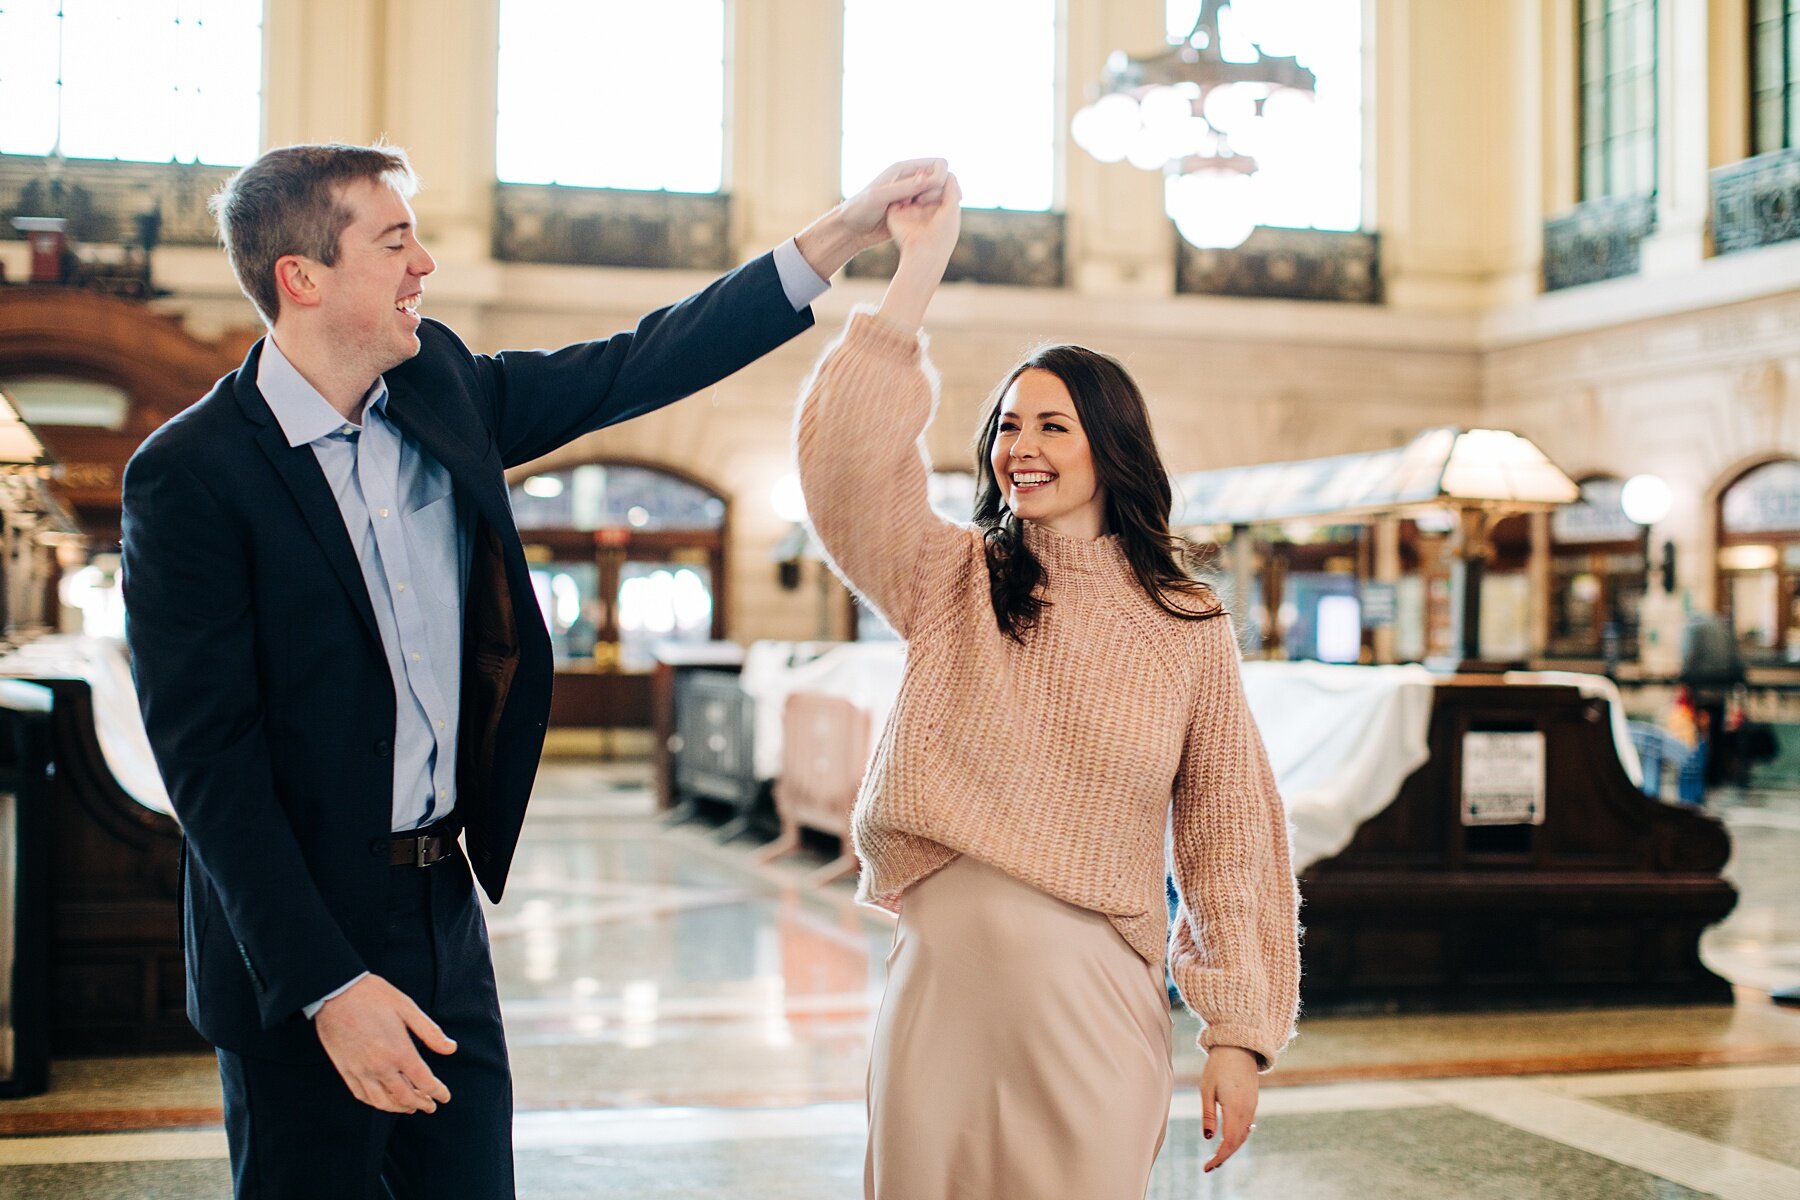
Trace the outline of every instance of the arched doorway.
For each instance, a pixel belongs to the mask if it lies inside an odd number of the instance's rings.
[[[555,655],[558,679],[551,724],[580,727],[647,727],[649,723],[649,675],[658,643],[715,641],[725,636],[729,502],[723,495],[696,477],[655,464],[625,460],[605,460],[513,477],[512,504]]]
[[[1800,664],[1800,459],[1776,459],[1745,471],[1720,492],[1717,517],[1718,610],[1730,620],[1746,663],[1750,665]]]
[[[26,417],[62,468],[51,488],[98,547],[117,542],[123,466],[147,436],[176,413],[201,399],[219,378],[237,367],[261,328],[247,328],[212,342],[189,336],[177,318],[155,312],[142,303],[73,288],[0,287],[0,385],[24,398]]]

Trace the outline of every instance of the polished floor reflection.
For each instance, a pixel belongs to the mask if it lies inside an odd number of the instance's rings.
[[[520,1189],[525,1197],[846,1197],[859,1191],[865,1053],[892,928],[886,918],[853,906],[849,885],[806,886],[807,859],[755,865],[748,841],[722,845],[705,825],[665,826],[652,809],[642,767],[553,764],[545,768],[507,898],[489,916],[517,1077]],[[1730,873],[1744,893],[1739,909],[1704,942],[1708,961],[1740,986],[1737,1004],[1713,1008],[1310,1019],[1266,1091],[1255,1139],[1226,1170],[1203,1177],[1195,1091],[1199,1055],[1181,1050],[1171,1132],[1150,1193],[1158,1197],[1690,1197],[1788,1198],[1800,1191],[1800,1010],[1770,1004],[1767,991],[1800,982],[1800,791],[1719,796],[1737,845]],[[9,1197],[222,1197],[229,1194],[212,1061],[204,1056],[59,1062],[51,1094],[0,1105],[0,1194]],[[1177,1041],[1191,1046],[1193,1025],[1184,1018]]]

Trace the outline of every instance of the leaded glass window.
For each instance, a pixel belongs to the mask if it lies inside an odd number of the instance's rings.
[[[1752,11],[1752,144],[1755,155],[1800,146],[1800,0],[1754,0]]]
[[[176,161],[238,166],[253,160],[259,148],[261,120],[263,0],[0,0],[0,153],[155,162]]]
[[[890,0],[844,0],[841,187],[850,196],[893,161],[917,157],[946,157],[957,175],[967,207],[1049,211],[1054,201],[1057,152],[1058,3],[1054,0],[911,0],[902,6]]]
[[[1656,170],[1657,0],[1582,0],[1580,36],[1581,198],[1585,200],[1646,194],[1655,190]]]
[[[503,182],[703,193],[719,192],[723,180],[725,108],[725,5],[720,0],[500,0],[496,150],[498,179]]]

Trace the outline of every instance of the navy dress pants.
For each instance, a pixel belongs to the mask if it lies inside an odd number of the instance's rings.
[[[421,1056],[453,1096],[434,1113],[393,1114],[357,1101],[322,1050],[315,1063],[296,1065],[218,1051],[235,1196],[243,1200],[513,1200],[512,1087],[486,930],[467,861],[459,851],[429,866],[389,867],[386,943],[378,974],[413,999],[458,1044],[455,1053],[443,1057],[421,1047]]]

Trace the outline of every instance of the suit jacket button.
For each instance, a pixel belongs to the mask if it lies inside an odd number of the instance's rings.
[[[377,838],[370,841],[369,849],[372,856],[379,857],[386,857],[390,850],[390,840],[383,838]]]
[[[388,757],[391,752],[392,748],[391,742],[385,738],[374,742],[374,752],[380,757]]]

